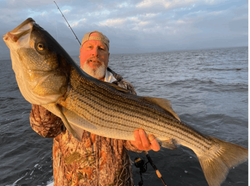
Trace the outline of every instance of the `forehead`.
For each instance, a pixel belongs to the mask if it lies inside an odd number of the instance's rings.
[[[83,45],[83,46],[86,45],[102,45],[106,46],[105,43],[101,42],[103,41],[97,40],[90,40],[86,41]]]

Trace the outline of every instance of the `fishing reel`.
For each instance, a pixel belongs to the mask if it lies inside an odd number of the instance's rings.
[[[167,186],[160,172],[155,165],[152,160],[147,151],[144,151],[144,153],[146,156],[148,160],[149,161],[145,163],[144,160],[138,157],[135,158],[134,163],[135,166],[140,169],[140,173],[141,181],[137,184],[140,186],[144,185],[143,184],[142,172],[143,173],[145,173],[147,170],[147,163],[150,163],[153,168],[154,169],[156,174],[160,179],[162,182],[164,186]]]
[[[138,157],[136,157],[134,161],[134,165],[138,168],[140,169],[140,173],[141,181],[137,184],[140,186],[144,185],[143,184],[142,173],[145,173],[147,170],[147,164],[148,162],[145,163],[144,160]]]

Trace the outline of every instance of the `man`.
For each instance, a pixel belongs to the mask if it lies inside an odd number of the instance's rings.
[[[51,113],[42,107],[37,105],[32,105],[32,110],[30,116],[30,122],[33,129],[40,135],[44,137],[54,137],[53,150],[53,166],[54,184],[55,186],[78,185],[87,185],[91,186],[96,185],[121,185],[128,186],[133,184],[131,165],[127,150],[131,150],[137,152],[152,150],[158,151],[160,147],[154,136],[145,134],[144,130],[140,129],[134,131],[135,141],[129,141],[113,139],[100,136],[84,131],[80,142],[71,135],[64,127],[61,119]],[[96,31],[88,33],[83,37],[80,52],[80,61],[81,67],[85,72],[99,80],[117,84],[119,86],[128,90],[133,94],[136,94],[133,86],[117,74],[108,68],[109,56],[109,39],[101,33]]]

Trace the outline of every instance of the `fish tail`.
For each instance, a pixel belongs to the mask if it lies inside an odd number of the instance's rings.
[[[247,161],[248,157],[248,149],[245,148],[231,143],[220,140],[216,138],[210,137],[214,143],[214,144],[209,150],[202,154],[197,153],[197,156],[199,160],[204,173],[206,179],[209,185],[210,186],[218,186],[225,180],[230,168],[234,167],[243,162]]]

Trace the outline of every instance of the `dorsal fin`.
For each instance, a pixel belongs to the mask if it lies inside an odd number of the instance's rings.
[[[169,100],[163,98],[147,97],[143,97],[141,98],[147,101],[155,104],[159,106],[163,109],[167,111],[169,113],[175,118],[180,121],[181,121],[177,114],[176,114],[172,108],[171,103]]]

